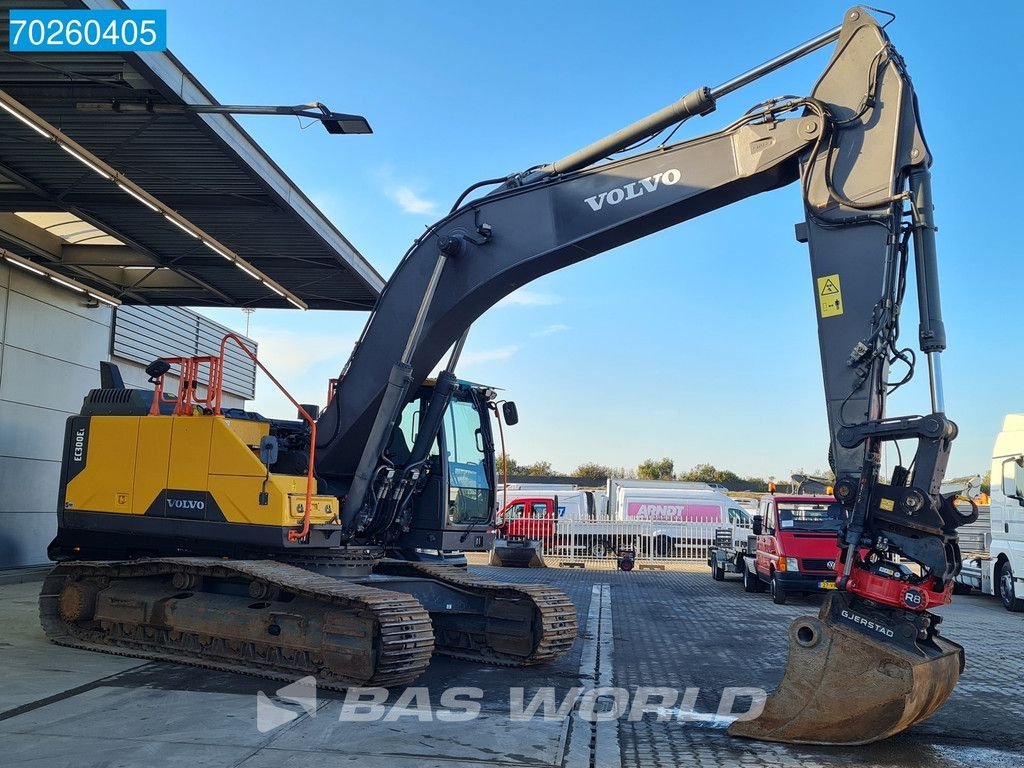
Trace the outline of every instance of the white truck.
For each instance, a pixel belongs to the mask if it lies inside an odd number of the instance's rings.
[[[703,558],[724,529],[736,544],[745,543],[752,521],[750,513],[729,497],[703,483],[609,479],[605,493],[580,490],[569,486],[549,486],[530,484],[509,485],[508,493],[499,495],[502,503],[495,521],[498,532],[495,560],[504,564],[538,563],[532,551],[542,547],[547,553],[598,558],[614,556],[625,549],[645,558]]]
[[[576,485],[562,484],[508,483],[507,490],[500,484],[496,493],[497,507],[496,523],[500,525],[502,520],[512,517],[527,515],[529,510],[517,508],[516,503],[526,499],[550,499],[556,502],[556,514],[558,518],[579,519],[592,519],[596,513],[596,503],[593,492],[579,489]]]
[[[598,516],[608,519],[624,519],[619,511],[631,496],[635,496],[639,492],[644,491],[676,493],[685,491],[716,492],[722,492],[706,483],[689,481],[659,480],[646,480],[619,478],[609,478],[606,485],[606,506],[601,509]]]
[[[562,529],[570,521],[578,522],[592,520],[595,514],[593,492],[580,490],[571,485],[510,484],[499,492],[499,508],[495,517],[496,535],[490,561],[492,565],[515,567],[535,567],[544,565],[542,552],[553,548]]]
[[[730,498],[702,483],[674,481],[651,481],[616,479],[607,480],[607,507],[597,509],[593,519],[575,521],[567,519],[559,520],[558,541],[564,546],[578,550],[592,557],[610,556],[623,549],[629,549],[647,557],[704,557],[708,547],[714,543],[716,531],[728,527],[737,543],[745,542],[751,523],[751,515]]]
[[[976,539],[977,551],[966,551],[962,553],[963,566],[957,580],[961,590],[976,589],[986,594],[997,595],[1009,611],[1024,611],[1024,414],[1010,414],[1005,417],[1002,430],[996,438],[991,465],[989,521],[989,529]]]

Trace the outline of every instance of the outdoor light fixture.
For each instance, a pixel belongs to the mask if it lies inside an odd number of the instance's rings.
[[[82,156],[74,150],[65,144],[61,143],[59,145],[62,149],[81,163],[92,170],[105,179],[109,180],[111,179],[111,175],[101,169]]]
[[[160,212],[159,208],[121,182],[117,182],[118,187],[141,203],[154,212]]]
[[[14,260],[6,256],[5,260],[9,263],[20,268],[21,269],[45,278],[48,274],[40,269],[39,269],[24,262]]]
[[[3,102],[0,102],[0,108],[2,108],[11,115],[43,137],[49,139],[55,138],[19,112],[15,110],[7,104]]]
[[[211,114],[285,115],[316,120],[322,123],[327,131],[332,134],[372,134],[372,129],[365,116],[334,112],[321,102],[314,102],[291,106],[196,104],[177,104],[157,103],[150,100],[142,101],[124,101],[115,99],[110,101],[100,102],[78,102],[75,108],[79,110],[111,110],[117,112],[146,112],[154,114],[190,113]]]
[[[219,249],[218,247],[207,241],[203,240],[203,244],[215,253],[229,261],[233,261],[233,258]]]
[[[284,294],[274,286],[269,283],[262,281],[264,285],[272,291],[279,296],[283,298]]]
[[[333,112],[321,102],[312,102],[308,104],[292,106],[205,105],[183,105],[183,109],[188,112],[221,114],[288,115],[320,121],[330,134],[371,134],[373,130],[364,116]],[[163,105],[159,105],[158,111],[163,111]]]
[[[191,229],[187,227],[176,219],[165,213],[163,217],[187,234],[197,239],[201,239],[202,238]]]
[[[299,298],[253,267],[198,227],[49,123],[0,90],[0,108],[50,142],[55,144],[80,163],[116,186],[153,212],[160,214],[169,222],[239,268],[247,275],[296,307],[304,310],[308,308]],[[292,107],[232,106],[218,105],[154,105],[150,103],[115,103],[79,104],[78,109],[113,108],[118,111],[186,111],[219,113],[288,114],[320,120],[330,133],[372,133],[369,124],[364,117],[331,112],[320,102]],[[111,298],[94,293],[86,287],[73,282],[67,282],[49,270],[44,272],[27,262],[10,256],[0,248],[0,256],[16,266],[49,278],[71,289],[88,295],[97,301],[116,306],[117,302]]]
[[[257,274],[249,269],[247,266],[240,261],[235,261],[234,263],[236,267],[237,267],[251,278],[259,280],[265,284],[265,281],[261,280]]]
[[[50,279],[59,284],[71,290],[82,293],[86,293],[85,289],[53,275],[49,275]]]
[[[114,298],[57,273],[44,266],[18,256],[0,248],[0,257],[5,262],[20,269],[31,273],[43,278],[47,278],[70,290],[87,295],[92,299],[110,306],[118,306],[121,302]]]

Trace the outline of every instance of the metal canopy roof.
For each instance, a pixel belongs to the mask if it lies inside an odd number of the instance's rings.
[[[0,89],[203,230],[313,308],[370,310],[385,281],[230,116],[181,112],[118,111],[97,106],[119,101],[160,104],[209,104],[217,102],[171,53],[8,53],[9,9],[14,8],[125,8],[119,0],[0,0]],[[129,304],[290,307],[282,298],[66,152],[7,113],[0,111],[0,246]],[[40,212],[66,212],[62,230],[48,229]]]

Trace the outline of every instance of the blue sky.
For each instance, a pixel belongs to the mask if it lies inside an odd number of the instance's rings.
[[[318,99],[336,110],[366,114],[376,131],[372,136],[336,137],[286,118],[240,118],[252,135],[382,274],[388,276],[409,243],[471,183],[558,158],[665,105],[700,85],[715,85],[841,22],[846,3],[798,2],[766,6],[748,3],[472,2],[281,2],[177,0],[132,3],[133,7],[167,7],[169,47],[222,103],[292,104]],[[737,204],[540,279],[489,312],[473,327],[460,375],[502,387],[520,405],[521,423],[507,433],[509,452],[520,461],[548,460],[567,472],[585,460],[632,467],[647,457],[671,456],[679,471],[704,461],[745,474],[783,476],[826,466],[827,435],[816,340],[814,302],[805,247],[793,240],[793,224],[801,218],[799,191],[793,186]],[[940,266],[949,348],[944,356],[947,412],[962,428],[949,465],[951,474],[984,472],[1003,412],[1024,411],[1020,347],[1024,259],[1016,219],[1024,170],[1016,128],[1021,122],[1019,37],[1024,11],[1019,3],[984,3],[970,13],[962,3],[889,2],[898,19],[888,28],[913,77],[932,154]],[[320,401],[328,378],[337,374],[365,320],[364,314],[259,310],[250,329],[268,363],[302,400]],[[716,114],[686,123],[677,139],[715,130],[771,95],[807,93],[827,60],[826,50],[721,100]],[[890,399],[890,415],[928,410],[923,363],[914,384]],[[255,407],[267,413],[290,411],[263,383]],[[911,288],[905,308],[904,342],[916,345],[916,309]],[[236,309],[208,313],[228,326],[244,327],[245,317]]]

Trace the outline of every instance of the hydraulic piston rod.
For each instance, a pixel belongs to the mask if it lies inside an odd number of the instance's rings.
[[[682,122],[695,115],[706,115],[715,110],[717,99],[732,92],[837,40],[842,27],[838,26],[741,74],[714,88],[700,87],[675,102],[640,120],[588,146],[545,166],[526,176],[524,182],[534,181],[545,176],[570,172],[586,167],[674,124]]]
[[[920,347],[927,357],[929,372],[929,385],[933,412],[945,412],[940,360],[940,352],[946,348],[946,337],[942,316],[938,285],[938,271],[935,240],[935,228],[931,191],[930,174],[926,166],[919,166],[910,173],[911,208],[918,291],[918,302],[920,315],[919,336]]]
[[[714,88],[710,89],[710,96],[716,100],[756,80],[813,52],[838,39],[842,26],[837,26],[774,58],[744,73],[737,76]]]

